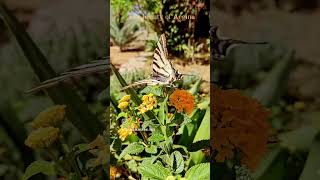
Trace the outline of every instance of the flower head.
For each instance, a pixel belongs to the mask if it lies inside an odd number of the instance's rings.
[[[129,103],[127,102],[120,102],[118,106],[118,108],[120,108],[122,110],[126,109],[128,107]]]
[[[267,150],[267,146],[269,127],[267,121],[270,112],[261,105],[254,99],[241,95],[240,91],[236,90],[227,90],[213,89],[212,95],[214,99],[211,113],[213,113],[213,123],[211,123],[212,139],[212,147],[217,153],[215,160],[219,162],[223,162],[228,159],[233,159],[235,151],[241,151],[241,163],[248,166],[250,169],[254,169],[261,159]]]
[[[138,129],[138,121],[137,123],[132,121],[130,117],[129,117],[127,121],[126,121],[122,124],[120,129],[118,131],[119,136],[122,141],[123,141],[136,130],[137,127]]]
[[[25,144],[29,147],[34,149],[45,148],[49,147],[50,146],[56,141],[58,140],[60,132],[58,128],[51,127],[47,127],[45,128],[40,128],[31,132],[25,141]]]
[[[129,102],[131,98],[131,96],[130,95],[126,95],[122,97],[119,101],[119,103],[124,102]]]
[[[31,126],[35,129],[39,128],[44,127],[56,126],[65,119],[66,109],[66,105],[57,105],[52,107],[51,107],[43,111],[35,118],[31,124]]]
[[[183,112],[184,110],[187,114],[191,114],[194,108],[195,104],[194,96],[189,92],[185,90],[176,89],[171,95],[169,99],[169,104],[173,106],[177,109],[178,112]]]
[[[142,98],[142,100],[143,101],[140,105],[138,109],[139,109],[139,113],[142,114],[148,111],[153,109],[153,107],[157,105],[157,101],[153,94],[151,93],[147,95],[144,95]]]

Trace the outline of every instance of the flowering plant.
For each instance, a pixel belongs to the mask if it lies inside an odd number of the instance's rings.
[[[200,79],[195,84],[188,88],[187,86],[178,88],[174,87],[156,86],[148,86],[144,88],[129,88],[117,98],[116,95],[111,94],[112,104],[110,114],[111,121],[110,134],[112,143],[110,148],[111,156],[111,168],[110,175],[111,179],[123,178],[140,179],[209,179],[210,173],[209,157],[205,150],[209,148],[210,129],[209,126],[210,121],[209,98],[205,95],[201,96],[199,92]],[[111,66],[114,73],[123,87],[127,85],[123,78],[113,66]]]

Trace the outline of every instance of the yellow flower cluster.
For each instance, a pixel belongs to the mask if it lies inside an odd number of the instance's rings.
[[[120,108],[122,110],[126,109],[128,107],[130,99],[131,99],[130,95],[126,95],[122,97],[119,101],[118,108]]]
[[[38,129],[31,132],[25,141],[25,144],[29,147],[33,149],[46,148],[50,146],[55,142],[57,141],[59,137],[60,131],[58,128],[50,127],[47,127],[43,128],[38,128]]]
[[[119,136],[122,141],[124,141],[127,137],[128,136],[132,134],[138,126],[137,124],[131,121],[130,117],[129,117],[126,123],[122,124],[120,129],[118,131]]]
[[[142,103],[139,107],[138,110],[139,108],[139,113],[142,114],[148,111],[153,109],[153,107],[157,105],[157,101],[153,94],[151,93],[147,95],[144,95],[142,98],[143,103],[142,101]]]
[[[43,111],[35,118],[31,124],[31,126],[35,129],[47,127],[54,126],[56,126],[65,119],[66,109],[66,105],[57,105],[52,107],[51,107]]]

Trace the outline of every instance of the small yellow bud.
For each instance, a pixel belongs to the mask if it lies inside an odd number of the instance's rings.
[[[127,102],[121,102],[120,104],[119,102],[118,108],[122,109],[122,110],[126,108],[128,108],[126,107],[130,104]]]
[[[33,149],[46,148],[50,146],[55,142],[57,141],[59,137],[60,131],[58,128],[51,127],[47,127],[45,128],[40,128],[31,132],[25,141],[25,144],[29,147]]]
[[[35,118],[31,124],[31,126],[35,129],[42,128],[40,127],[45,127],[56,126],[65,119],[66,109],[66,105],[58,105],[51,107],[43,111]]]
[[[122,97],[119,101],[119,103],[123,102],[127,102],[130,101],[131,98],[130,95],[126,95]]]

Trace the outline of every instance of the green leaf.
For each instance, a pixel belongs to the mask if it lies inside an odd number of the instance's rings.
[[[187,146],[189,147],[187,148],[189,152],[193,152],[203,149],[210,147],[210,140],[202,140],[195,142]]]
[[[155,143],[163,141],[165,139],[163,135],[160,133],[152,133],[152,134],[148,139],[149,142],[157,142]]]
[[[166,169],[158,160],[158,162],[154,164],[142,163],[139,167],[138,169],[141,174],[143,178],[148,178],[158,180],[162,180],[166,179],[166,177],[171,175],[170,171],[167,167]]]
[[[184,169],[184,161],[182,155],[179,151],[174,151],[170,156],[170,166],[175,170],[175,174],[176,172],[177,174],[182,172]]]
[[[258,167],[253,174],[254,179],[258,179],[265,173],[267,173],[268,168],[269,168],[281,151],[281,150],[280,146],[276,146],[263,158]]]
[[[191,121],[190,123],[188,117],[185,117],[183,122],[179,130],[179,133],[183,134],[182,135],[179,141],[179,144],[186,146],[187,146],[192,143],[197,132],[201,122],[204,116],[206,111],[204,110],[197,109],[190,119]],[[187,123],[184,122],[187,121]]]
[[[210,138],[210,107],[208,107],[206,111],[205,115],[201,122],[200,127],[198,129],[194,139],[193,142],[195,142],[203,140],[209,140]]]
[[[167,105],[168,95],[166,98],[160,105],[158,116],[159,122],[161,125],[165,125],[165,121],[167,116]]]
[[[86,140],[89,141],[97,137],[96,136],[104,130],[103,124],[98,120],[97,116],[90,111],[87,106],[76,93],[69,88],[63,84],[60,84],[55,87],[50,88],[46,90],[47,94],[55,104],[64,104],[68,106],[67,113],[67,118],[79,131]],[[3,19],[9,30],[13,35],[21,48],[30,65],[40,81],[44,81],[52,78],[56,76],[56,73],[50,65],[44,55],[41,51],[36,45],[29,35],[21,26],[16,19],[2,3],[0,3],[0,13],[3,17]]]
[[[205,154],[203,153],[204,152],[200,150],[195,152],[190,152],[190,157],[191,161],[190,164],[193,165],[199,164],[202,163],[207,162],[206,159]]]
[[[24,174],[22,178],[22,180],[26,180],[33,176],[37,174],[42,173],[49,176],[53,176],[56,175],[56,171],[55,166],[53,162],[44,161],[42,160],[38,160],[40,161],[35,161],[29,165],[26,169]]]
[[[18,149],[21,154],[23,154],[22,159],[25,164],[29,164],[33,162],[35,159],[34,154],[31,149],[25,146],[24,142],[27,137],[27,130],[26,130],[23,122],[17,117],[17,113],[14,108],[11,102],[6,100],[1,99],[0,102],[0,127],[4,127],[3,128],[5,132],[3,133],[7,134]],[[3,138],[1,137],[0,137],[1,140]]]
[[[314,140],[311,147],[307,160],[302,173],[299,179],[300,180],[316,180],[320,179],[320,169],[319,165],[320,159],[320,153],[319,155],[320,149],[320,140],[319,136],[314,139]]]
[[[207,98],[203,101],[196,106],[201,110],[203,110],[207,108],[210,104],[210,98],[211,97]]]
[[[278,154],[277,152],[275,159],[274,157],[273,160],[269,167],[267,169],[257,180],[281,180],[285,179],[287,167],[287,163],[289,155],[289,154],[286,150],[282,149],[281,150]]]
[[[138,168],[137,169],[137,164],[135,160],[130,160],[127,164],[129,169],[131,170],[129,171],[136,172],[137,172]]]
[[[293,53],[288,53],[287,56],[276,64],[271,71],[264,81],[256,88],[252,95],[252,97],[256,98],[258,100],[264,105],[269,106],[275,103],[279,100],[283,93],[286,85],[291,67],[293,57]]]
[[[122,112],[118,114],[116,119],[118,120],[119,119],[123,117],[127,118],[127,113],[123,112]]]
[[[139,143],[135,142],[130,144],[121,152],[120,156],[119,154],[119,159],[123,158],[125,155],[130,154],[137,154],[141,153],[144,149],[144,146]]]
[[[280,145],[284,147],[289,149],[291,151],[302,150],[306,150],[310,148],[314,138],[319,131],[318,129],[313,127],[314,126],[305,126],[293,131],[288,132],[280,134],[279,137],[281,143]]]
[[[142,94],[147,94],[151,93],[155,95],[156,96],[162,96],[163,92],[162,88],[159,86],[148,86],[146,87],[142,90],[139,92]]]
[[[149,146],[151,147],[146,147],[145,150],[147,153],[152,154],[156,154],[157,152],[157,146],[153,145]]]
[[[88,144],[79,144],[75,146],[74,146],[73,150],[74,152],[74,156],[76,156],[83,152],[85,152],[91,149],[91,146]]]
[[[190,168],[186,173],[186,178],[189,180],[209,180],[210,178],[210,163],[202,163],[197,165],[196,165]]]
[[[193,95],[196,95],[199,91],[201,83],[201,78],[199,78],[194,85],[190,88],[189,92]]]

